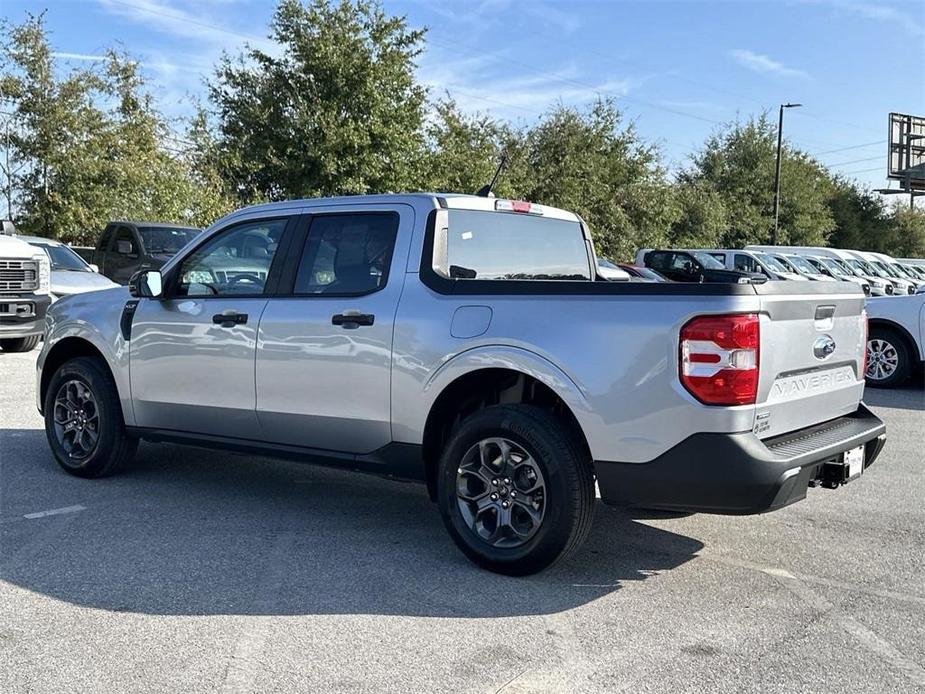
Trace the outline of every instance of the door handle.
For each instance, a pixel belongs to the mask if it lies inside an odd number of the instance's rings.
[[[247,323],[248,318],[248,314],[240,313],[233,311],[225,311],[225,312],[213,315],[212,322],[221,326],[222,327],[232,327],[235,325],[242,325]]]
[[[347,312],[343,314],[336,314],[332,316],[332,324],[340,326],[346,329],[354,329],[361,326],[373,326],[375,317],[373,314],[367,314]]]

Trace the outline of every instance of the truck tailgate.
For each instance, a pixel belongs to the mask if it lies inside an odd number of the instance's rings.
[[[816,283],[774,282],[755,288],[761,299],[761,337],[760,376],[754,427],[755,433],[762,439],[787,433],[854,412],[862,397],[864,385],[862,366],[866,347],[865,336],[864,295],[856,285],[850,283],[820,282]]]

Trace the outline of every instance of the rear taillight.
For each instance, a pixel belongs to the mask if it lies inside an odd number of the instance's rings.
[[[860,377],[862,379],[866,377],[868,362],[868,347],[869,321],[868,314],[864,308],[861,315],[862,333],[862,350],[863,354],[862,363],[862,367]]]
[[[681,328],[679,366],[681,382],[689,392],[701,402],[712,405],[733,405],[754,404],[757,397],[759,373],[760,328],[758,314],[703,316],[692,319]]]

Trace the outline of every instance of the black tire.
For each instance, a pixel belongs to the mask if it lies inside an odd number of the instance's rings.
[[[908,380],[912,373],[913,367],[911,350],[905,337],[895,330],[885,327],[876,326],[871,328],[868,338],[868,369],[866,375],[866,383],[872,387],[883,388],[893,388],[901,386]],[[889,372],[877,369],[876,356],[878,352],[891,362],[885,362],[882,366],[890,368]],[[891,363],[895,358],[895,364]]]
[[[445,525],[454,542],[469,559],[485,569],[506,575],[521,576],[539,572],[576,550],[585,540],[590,530],[594,510],[595,492],[591,461],[569,426],[547,411],[529,405],[496,405],[481,410],[463,421],[453,433],[440,459],[438,474],[438,505]],[[516,547],[498,547],[483,539],[464,517],[457,491],[457,474],[461,475],[465,458],[479,443],[491,438],[501,438],[514,443],[530,456],[541,473],[545,484],[543,496],[543,516],[531,538]]]
[[[37,345],[40,339],[40,335],[26,336],[28,337],[18,338],[0,339],[0,347],[4,352],[17,353],[32,351]]]
[[[116,385],[106,365],[97,358],[79,357],[62,364],[52,376],[45,396],[44,411],[46,437],[57,462],[70,474],[84,478],[96,478],[111,475],[131,460],[137,448],[138,438],[127,435]],[[56,430],[56,401],[62,388],[69,383],[88,389],[93,397],[97,438],[92,450],[76,458],[66,448],[66,444],[61,441]]]

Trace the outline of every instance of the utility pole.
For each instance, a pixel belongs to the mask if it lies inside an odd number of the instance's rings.
[[[774,200],[774,226],[771,239],[771,245],[777,245],[779,224],[780,189],[782,146],[782,133],[784,109],[789,108],[797,108],[803,104],[795,103],[780,104],[777,149]]]

